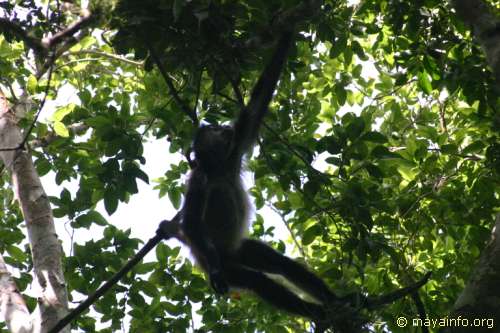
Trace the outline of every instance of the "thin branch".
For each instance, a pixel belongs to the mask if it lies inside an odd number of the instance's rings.
[[[44,96],[38,110],[37,111],[33,120],[25,135],[23,140],[20,145],[20,147],[24,147],[27,141],[29,136],[33,130],[44,106],[51,86],[51,83],[53,71],[53,65],[55,61],[55,54],[52,54],[52,56],[49,61],[50,65],[49,66],[47,82],[44,93]]]
[[[385,93],[380,93],[373,97],[372,99],[373,101],[377,101],[386,97],[389,97],[395,95],[396,91],[397,92],[404,87],[409,85],[412,83],[418,81],[415,79],[411,79],[413,80],[410,80],[401,85],[397,86],[389,92]],[[365,96],[369,97],[371,96],[369,96],[363,92],[362,92]]]
[[[440,102],[439,112],[439,116],[441,128],[444,133],[448,133],[446,116],[447,100],[446,100],[441,104]]]
[[[96,55],[102,57],[108,58],[114,60],[137,66],[142,66],[144,65],[144,61],[135,61],[124,57],[104,52],[93,50],[79,50],[81,51],[71,52],[67,55],[81,55],[85,54]],[[92,59],[96,59],[98,58],[94,58]]]
[[[303,162],[306,167],[307,168],[315,174],[321,177],[325,178],[329,178],[328,176],[314,168],[304,157],[285,140],[275,131],[268,125],[264,122],[263,123],[263,127],[274,135],[289,151]],[[340,178],[340,177],[335,176],[335,177]],[[330,175],[333,176],[335,175]]]
[[[75,37],[67,38],[63,44],[56,48],[54,56],[54,61],[59,58],[68,50],[80,41],[84,36],[83,34],[80,35]],[[39,69],[38,67],[38,72],[36,76],[37,78],[38,79],[43,76],[48,69],[51,65],[51,61],[46,61]]]
[[[295,234],[289,225],[284,216],[280,211],[270,204],[266,205],[277,214],[279,215],[282,221],[289,233],[292,239],[292,240],[306,263],[308,262],[308,258],[303,247],[299,242]]]
[[[11,83],[6,79],[2,78],[0,78],[0,82],[1,82],[8,88],[11,95],[11,102],[17,103],[18,99],[20,99],[16,96],[16,92],[15,92],[13,87]]]
[[[22,141],[17,147],[1,148],[0,147],[0,151],[11,151],[21,149],[23,149],[29,137],[35,126],[39,116],[40,115],[46,101],[49,91],[51,85],[53,62],[54,58],[54,54],[51,58],[51,64],[49,68],[49,70],[47,82],[44,93],[44,97],[35,115],[35,116]]]
[[[200,97],[201,89],[201,85],[203,73],[203,67],[200,71],[199,80],[198,78],[198,83],[197,87],[196,96],[193,108],[191,113],[195,115],[196,115],[199,97]]]
[[[69,61],[57,66],[54,70],[56,72],[60,69],[67,66],[74,64],[85,62],[100,62],[100,59],[96,58],[80,58],[82,59],[77,59]]]
[[[136,255],[132,258],[116,273],[105,283],[100,287],[83,302],[58,322],[53,328],[49,330],[49,333],[57,333],[79,316],[83,312],[89,308],[98,299],[108,291],[125,275],[147,255],[162,239],[166,240],[173,237],[177,238],[182,241],[184,241],[179,231],[179,221],[181,217],[181,213],[179,211],[171,221],[162,221],[159,226],[154,237],[153,237],[138,251]]]
[[[231,100],[235,101],[239,106],[242,110],[245,106],[244,99],[242,92],[241,92],[237,83],[226,69],[227,68],[223,65],[225,64],[219,64],[222,71],[229,81],[233,90],[236,100],[235,100],[231,98]],[[222,94],[220,95],[224,97]]]
[[[85,10],[81,18],[77,21],[71,24],[63,30],[59,31],[48,39],[43,39],[42,42],[50,48],[61,43],[65,39],[73,36],[77,32],[86,27],[90,25],[95,17],[89,11]]]
[[[221,92],[217,92],[216,94],[231,102],[236,104],[239,105],[239,102],[235,99]]]
[[[160,59],[153,47],[149,42],[147,42],[150,53],[162,76],[168,87],[170,92],[174,98],[176,102],[183,112],[192,120],[193,124],[197,126],[199,123],[196,113],[193,113],[187,104],[182,100],[177,91],[175,87]]]

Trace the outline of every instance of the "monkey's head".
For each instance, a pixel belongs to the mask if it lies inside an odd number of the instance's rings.
[[[203,125],[197,131],[193,143],[193,150],[195,154],[196,161],[205,168],[221,168],[223,164],[233,150],[234,146],[233,140],[234,138],[234,131],[231,126],[209,125]]]

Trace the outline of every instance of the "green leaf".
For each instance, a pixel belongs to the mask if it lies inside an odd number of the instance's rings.
[[[139,167],[135,168],[133,174],[134,172],[135,177],[140,179],[147,184],[149,184],[149,178],[147,174],[139,168],[137,168]]]
[[[302,243],[304,246],[308,245],[312,243],[316,237],[320,236],[322,232],[320,225],[316,224],[306,229],[302,237]]]
[[[355,41],[352,41],[351,45],[352,49],[360,59],[364,61],[368,60],[368,58],[359,42]]]
[[[342,159],[337,157],[329,157],[325,159],[326,162],[330,164],[339,166],[342,165]]]
[[[74,222],[70,223],[73,228],[87,228],[87,229],[91,226],[92,222],[91,218],[86,214],[84,214],[77,217]]]
[[[423,71],[424,72],[420,72],[417,74],[418,82],[419,87],[427,94],[431,94],[432,90],[432,86],[429,75],[428,76],[427,72]]]
[[[332,59],[336,58],[346,50],[347,44],[347,38],[344,36],[342,36],[334,42],[331,48],[329,53],[329,57]]]
[[[68,104],[64,106],[57,109],[52,116],[51,119],[52,120],[56,122],[61,122],[65,116],[69,114],[75,110],[76,105],[74,104]]]
[[[321,150],[319,151],[324,151],[324,150],[328,151],[328,153],[335,155],[335,154],[339,154],[342,150],[343,147],[339,139],[333,136],[328,136],[322,138],[319,144]]]
[[[386,137],[382,133],[378,132],[371,131],[366,133],[361,137],[362,140],[367,141],[378,143],[385,143],[388,141]]]
[[[296,192],[292,192],[290,193],[288,198],[291,205],[292,209],[296,209],[303,206],[303,202],[301,194],[300,194]]]
[[[35,94],[36,92],[38,83],[36,78],[34,75],[30,75],[28,78],[27,83],[27,88],[29,93],[31,94]]]
[[[334,89],[335,91],[335,95],[337,99],[339,105],[341,106],[345,104],[347,97],[347,93],[343,85],[339,84],[336,84]]]
[[[42,157],[43,158],[38,158],[35,163],[36,168],[39,175],[39,176],[43,176],[47,174],[52,168],[52,164],[46,159]]]
[[[173,7],[172,9],[173,13],[174,21],[178,21],[182,12],[182,10],[186,2],[186,0],[174,0]]]
[[[66,137],[66,138],[70,136],[70,134],[68,130],[65,125],[61,122],[54,122],[54,130],[56,134],[62,137]]]
[[[392,152],[389,151],[387,147],[383,146],[377,146],[371,151],[371,155],[376,158],[382,159],[387,158],[401,158],[401,156],[396,153]]]
[[[364,131],[365,125],[364,119],[360,117],[356,117],[351,120],[346,128],[347,136],[348,134],[349,139],[354,140],[360,137],[361,133]]]
[[[168,190],[168,195],[169,199],[174,207],[175,208],[177,209],[180,208],[181,200],[181,192],[178,187],[173,187]]]
[[[27,253],[23,251],[19,248],[15,246],[11,245],[10,245],[6,247],[6,249],[10,256],[11,256],[16,260],[20,262],[22,262],[26,260],[27,258]]]
[[[440,149],[443,154],[455,154],[458,152],[458,148],[457,145],[453,144],[445,144],[440,146]]]
[[[112,215],[116,210],[118,206],[118,197],[116,193],[110,190],[106,190],[104,194],[104,203],[105,209],[108,214],[108,215]]]
[[[171,249],[164,243],[159,243],[156,247],[155,252],[156,250],[156,256],[157,260],[162,261],[168,259]]]
[[[402,175],[404,179],[408,181],[412,181],[418,175],[419,171],[418,169],[404,164],[400,164],[398,167],[398,172]]]
[[[103,128],[108,126],[112,126],[112,122],[110,118],[109,118],[105,116],[99,115],[94,117],[86,119],[85,122],[88,126],[95,128]]]
[[[92,36],[85,36],[79,43],[82,49],[87,49],[97,42],[95,38]]]
[[[107,220],[98,212],[94,210],[92,210],[87,213],[87,214],[92,221],[97,224],[101,226],[104,226],[108,224]]]
[[[467,146],[462,150],[462,154],[467,155],[467,154],[476,153],[481,151],[484,149],[485,145],[482,141],[475,141]]]
[[[384,177],[384,174],[382,170],[377,166],[373,164],[367,164],[365,167],[371,177],[378,178],[380,179]]]

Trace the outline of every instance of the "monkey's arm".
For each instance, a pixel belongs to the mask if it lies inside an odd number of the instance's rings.
[[[292,29],[283,32],[276,46],[276,48],[270,62],[267,65],[260,76],[252,91],[250,100],[248,104],[241,112],[235,124],[235,153],[241,156],[252,147],[257,138],[260,125],[266,113],[274,92],[281,73],[284,66],[293,37]]]
[[[183,209],[183,218],[182,229],[198,259],[202,261],[202,266],[206,269],[209,276],[212,287],[218,293],[226,293],[228,290],[228,285],[221,273],[221,265],[219,255],[210,237],[202,218],[207,199],[206,180],[205,175],[198,172],[194,172],[189,181],[188,191],[186,194],[185,203]]]

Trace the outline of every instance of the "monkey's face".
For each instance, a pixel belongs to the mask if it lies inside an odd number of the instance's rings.
[[[216,162],[218,163],[226,159],[229,155],[233,147],[234,129],[230,126],[208,125],[199,128],[195,137],[193,145],[193,149],[196,157],[201,163],[212,162]]]

